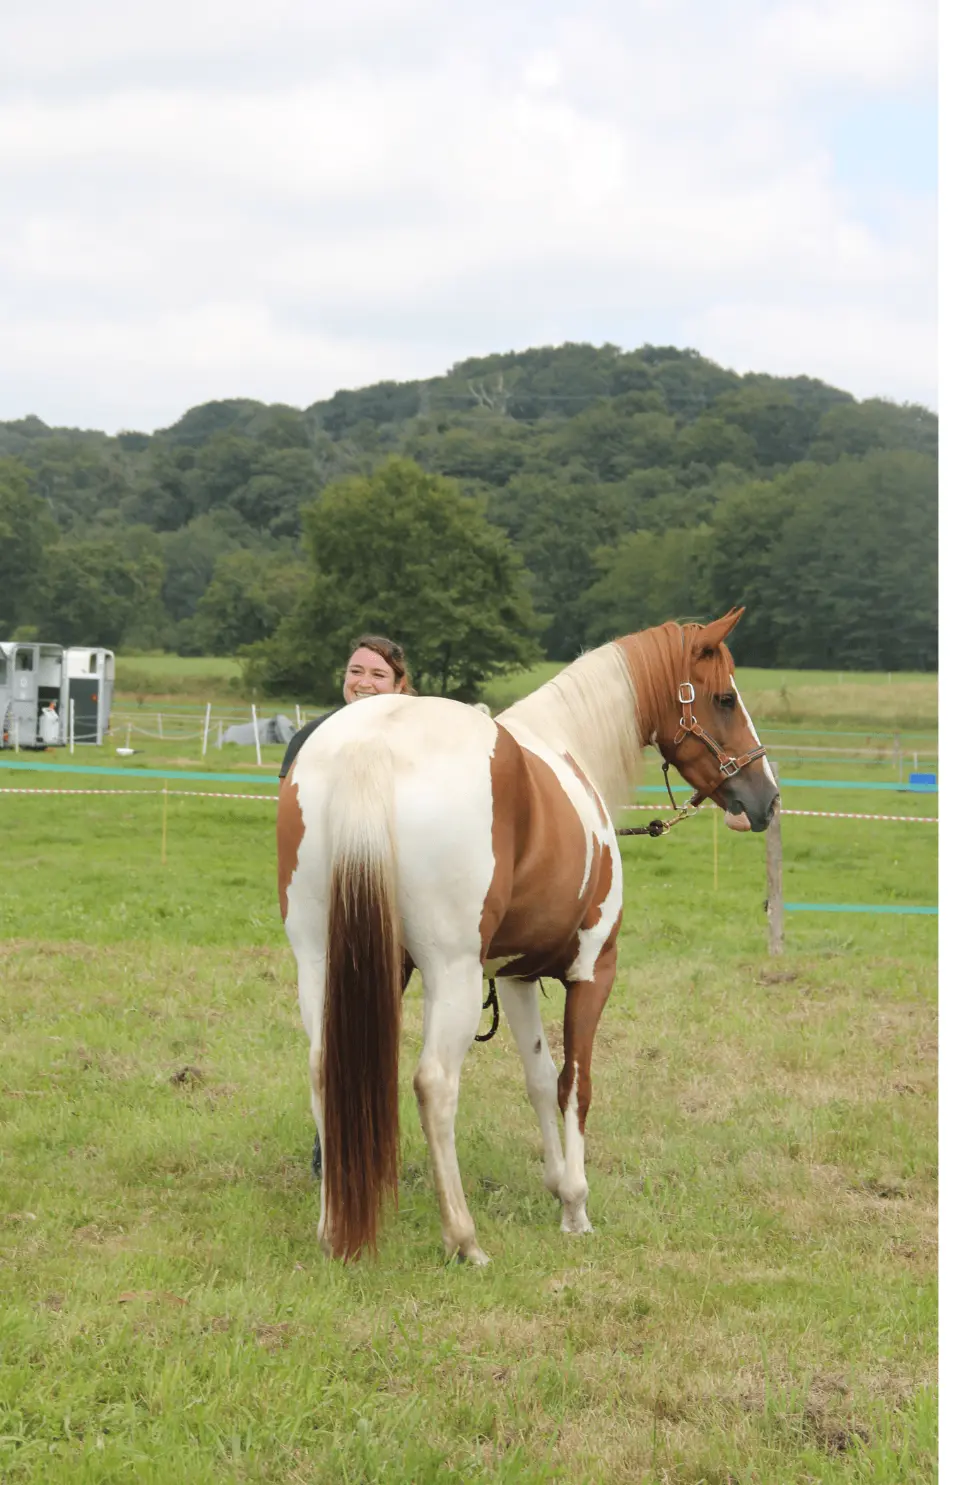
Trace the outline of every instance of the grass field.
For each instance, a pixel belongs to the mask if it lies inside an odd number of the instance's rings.
[[[539,1139],[507,1030],[467,1059],[458,1128],[463,1177],[490,1269],[444,1266],[435,1201],[409,1080],[420,1036],[421,990],[412,982],[405,1011],[400,1212],[389,1221],[378,1263],[328,1265],[316,1247],[305,1044],[298,1023],[293,966],[275,906],[272,804],[173,797],[168,802],[167,865],[160,865],[161,799],[1,795],[5,875],[0,920],[0,1479],[12,1482],[161,1482],[622,1481],[653,1485],[914,1485],[936,1479],[936,919],[790,914],[783,959],[765,957],[763,841],[714,830],[705,813],[663,841],[623,841],[628,890],[620,975],[597,1038],[588,1149],[593,1237],[567,1240],[539,1177]],[[936,903],[936,826],[786,818],[786,894],[790,900]],[[829,792],[789,798],[795,806],[936,814],[935,798]],[[97,781],[0,771],[3,784],[91,786]],[[543,1014],[556,1045],[563,993],[553,985]],[[147,761],[175,759],[156,741]]]
[[[801,727],[865,728],[880,727],[890,732],[937,731],[937,677],[925,674],[880,674],[813,671],[769,671],[742,667],[737,674],[748,709],[764,724]],[[117,657],[117,706],[152,704],[158,696],[171,701],[231,702],[234,708],[244,705],[239,662],[229,658],[162,656]],[[556,674],[562,665],[546,661],[530,669],[487,683],[482,698],[496,711],[505,708]],[[294,698],[261,702],[262,710],[294,712]]]

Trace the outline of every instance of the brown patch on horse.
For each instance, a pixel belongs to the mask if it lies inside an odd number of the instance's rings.
[[[288,908],[288,891],[293,874],[298,864],[299,852],[305,829],[298,796],[298,788],[294,781],[295,764],[294,762],[280,785],[277,816],[277,855],[278,891],[282,921],[286,921]]]
[[[521,747],[505,728],[498,728],[498,741],[491,759],[493,876],[484,901],[480,925],[483,960],[504,960],[507,966],[499,973],[523,979],[563,972],[576,956],[580,926],[586,926],[594,904],[604,901],[612,874],[612,861],[608,846],[594,851],[589,876],[584,885],[588,842],[584,826],[553,769],[534,753]]]
[[[564,760],[570,767],[576,775],[592,800],[596,804],[601,822],[604,826],[609,826],[610,821],[602,799],[590,780],[569,752],[564,752],[562,756]]]

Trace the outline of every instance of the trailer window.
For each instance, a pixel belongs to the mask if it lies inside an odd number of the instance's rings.
[[[33,671],[33,652],[29,650],[18,650],[16,654],[15,663],[15,669],[18,671]]]

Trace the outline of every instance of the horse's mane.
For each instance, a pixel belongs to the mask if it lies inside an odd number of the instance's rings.
[[[606,644],[584,654],[535,691],[496,717],[504,726],[511,719],[528,727],[558,751],[568,751],[597,787],[613,813],[628,799],[641,767],[643,743],[650,741],[663,718],[672,711],[679,684],[689,678],[690,655],[701,625],[668,623]],[[727,650],[720,644],[696,669],[697,681],[701,670],[706,692],[715,693],[731,689],[732,663]]]

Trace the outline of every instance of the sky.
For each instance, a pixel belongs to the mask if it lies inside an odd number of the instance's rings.
[[[856,394],[936,404],[936,14],[927,0],[523,0],[270,0],[95,0],[31,0],[6,14],[0,65],[0,420],[36,414],[49,424],[152,431],[204,400],[241,396],[304,407],[342,387],[436,375],[468,356],[568,341],[686,345],[730,368],[818,376]]]

